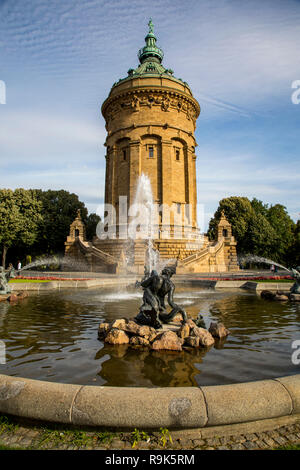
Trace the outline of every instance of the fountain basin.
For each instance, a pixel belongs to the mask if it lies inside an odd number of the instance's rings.
[[[59,423],[90,426],[121,428],[155,429],[162,427],[173,429],[203,428],[213,426],[219,426],[282,417],[286,417],[300,413],[300,375],[260,381],[220,386],[196,387],[148,388],[96,387],[54,383],[0,375],[0,412],[25,418]]]

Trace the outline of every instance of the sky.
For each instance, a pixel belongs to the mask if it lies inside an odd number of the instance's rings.
[[[201,229],[205,230],[218,205],[220,199],[231,196],[255,197],[269,204],[282,203],[295,221],[299,218],[300,181],[300,105],[292,102],[293,82],[300,79],[300,0],[294,0],[63,0],[0,0],[0,86],[0,162],[0,188],[18,188],[65,189],[78,195],[92,213],[103,204],[105,167],[105,123],[101,113],[101,106],[115,81],[126,77],[128,69],[138,67],[137,52],[144,44],[148,20],[152,17],[158,46],[164,50],[163,66],[174,70],[174,76],[187,81],[201,107],[201,113],[197,121],[196,138],[198,202],[203,205],[205,216]],[[6,91],[6,104],[2,104],[4,84]]]

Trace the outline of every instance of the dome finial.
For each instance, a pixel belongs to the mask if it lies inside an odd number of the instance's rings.
[[[148,23],[149,29],[149,33],[153,33],[154,31],[154,26],[152,20],[152,19],[151,17]]]
[[[138,56],[141,63],[148,59],[151,60],[157,61],[161,64],[163,57],[163,51],[159,48],[156,45],[156,37],[153,32],[154,28],[153,22],[151,17],[148,23],[149,31],[146,37],[145,38],[146,46],[139,51]]]

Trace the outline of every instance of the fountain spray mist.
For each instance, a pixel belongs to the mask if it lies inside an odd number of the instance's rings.
[[[245,262],[245,263],[249,262],[258,263],[263,263],[271,265],[275,265],[289,272],[290,272],[290,269],[274,261],[267,258],[262,257],[254,255],[242,255],[238,257],[238,259],[240,263]]]
[[[154,202],[151,184],[149,177],[143,173],[138,179],[136,192],[135,194],[133,206],[143,208],[143,213],[139,215],[142,222],[140,229],[139,236],[147,241],[147,248],[146,255],[147,259],[146,263],[150,272],[154,270],[158,271],[164,268],[168,264],[176,261],[173,259],[167,259],[161,260],[160,257],[159,251],[154,248],[153,241],[155,230],[154,224],[157,224],[156,218],[156,207]],[[133,221],[129,225],[129,231],[133,234],[135,226]]]

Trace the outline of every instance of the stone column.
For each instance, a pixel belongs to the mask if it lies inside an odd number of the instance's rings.
[[[117,147],[114,145],[111,152],[110,157],[110,175],[111,195],[110,202],[115,208],[115,205],[117,197],[117,191],[116,184],[117,182],[116,177],[117,167],[116,169],[117,161]]]
[[[196,156],[194,152],[191,156],[191,168],[190,179],[192,183],[193,190],[191,196],[191,203],[193,207],[192,210],[192,225],[194,228],[197,227],[197,191],[196,170]],[[200,227],[201,230],[203,230],[203,227]]]
[[[161,158],[161,167],[162,171],[161,184],[162,184],[161,191],[162,199],[161,203],[169,207],[170,211],[173,203],[172,182],[172,144],[171,140],[163,140],[162,138],[161,145],[161,149],[162,153]],[[169,224],[169,219],[165,217],[165,215],[163,212],[162,219],[162,225]],[[162,234],[165,233],[163,229]],[[172,223],[172,218],[170,222]],[[173,190],[176,191],[176,188]]]
[[[130,151],[129,160],[129,186],[128,203],[128,207],[133,204],[137,183],[138,178],[141,174],[141,145],[139,140],[129,142]]]

